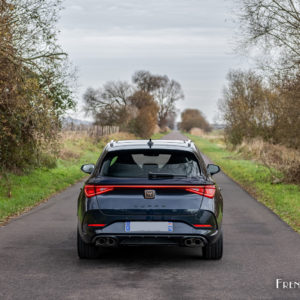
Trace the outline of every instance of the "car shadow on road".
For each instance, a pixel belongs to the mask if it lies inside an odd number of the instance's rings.
[[[107,265],[116,264],[122,264],[126,265],[135,264],[146,264],[150,266],[154,264],[169,264],[173,262],[181,262],[183,263],[199,261],[206,262],[202,257],[202,252],[201,248],[187,248],[183,247],[161,246],[126,246],[128,247],[110,248],[104,248],[99,250],[99,258],[92,260],[81,260],[79,261],[85,264],[95,264],[99,263]]]

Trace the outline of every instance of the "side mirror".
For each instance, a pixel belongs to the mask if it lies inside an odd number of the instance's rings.
[[[213,175],[219,173],[221,170],[219,166],[212,164],[208,164],[207,167],[207,171],[211,174],[209,175]]]
[[[95,167],[95,165],[93,164],[85,164],[81,166],[81,171],[86,172],[84,173],[90,174],[94,171]]]

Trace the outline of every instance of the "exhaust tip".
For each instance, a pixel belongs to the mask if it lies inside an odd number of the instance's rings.
[[[186,245],[191,245],[192,244],[192,240],[190,239],[186,239],[185,242]]]
[[[96,241],[96,246],[104,246],[105,245],[107,241],[106,242],[106,238],[98,238]]]
[[[187,247],[203,247],[205,245],[205,241],[201,238],[186,238],[184,241],[184,245]]]
[[[200,239],[195,239],[195,244],[199,246],[203,243],[202,242]]]
[[[115,247],[117,244],[117,240],[115,238],[111,237],[100,237],[95,240],[95,245],[101,247]]]
[[[116,245],[116,243],[117,243],[115,239],[111,238],[108,238],[107,242],[108,246],[112,246],[112,247]]]

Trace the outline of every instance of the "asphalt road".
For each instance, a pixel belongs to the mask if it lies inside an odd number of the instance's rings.
[[[274,214],[250,196],[224,174],[214,176],[222,191],[224,198],[224,220],[223,225],[225,246],[223,259],[219,261],[206,261],[201,259],[201,252],[197,249],[190,249],[171,247],[151,247],[147,248],[133,247],[122,249],[107,250],[99,260],[78,260],[76,250],[76,201],[82,182],[71,187],[29,212],[13,220],[8,224],[0,228],[0,299],[178,299],[300,299],[300,289],[276,289],[276,279],[300,281],[300,236],[290,228]],[[170,133],[166,138],[175,139],[184,138],[178,132]]]

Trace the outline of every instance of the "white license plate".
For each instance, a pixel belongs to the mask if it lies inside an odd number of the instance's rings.
[[[126,222],[125,223],[125,232],[173,232],[173,222],[161,222],[141,221],[128,221]]]

